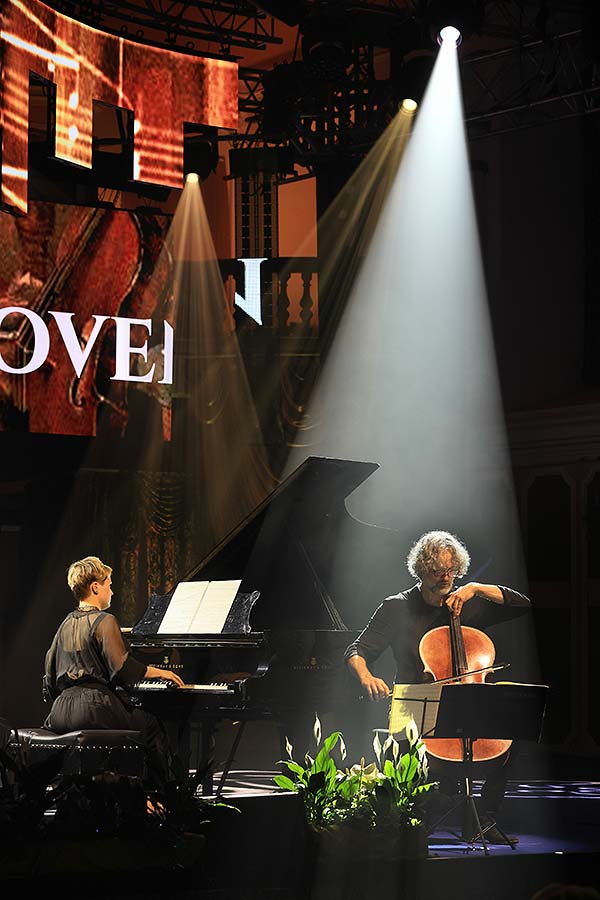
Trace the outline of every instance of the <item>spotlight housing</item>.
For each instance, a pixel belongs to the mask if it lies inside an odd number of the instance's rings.
[[[445,38],[441,33],[446,26],[454,26],[466,41],[473,33],[481,33],[484,25],[486,13],[486,4],[479,0],[425,0],[424,22],[429,28],[431,38],[434,42],[441,43],[440,37]],[[447,40],[446,46],[451,45],[451,41]]]
[[[352,61],[352,49],[347,14],[336,13],[333,9],[326,6],[309,14],[301,25],[302,41],[302,58],[306,65],[309,73],[318,80],[329,82],[336,82],[344,77]]]
[[[440,47],[444,44],[449,45],[454,44],[457,48],[462,41],[462,35],[459,29],[452,25],[446,25],[439,31],[437,40]]]
[[[184,123],[184,174],[195,173],[201,181],[205,181],[211,174],[216,172],[219,162],[218,129],[210,126],[198,126],[188,123]]]

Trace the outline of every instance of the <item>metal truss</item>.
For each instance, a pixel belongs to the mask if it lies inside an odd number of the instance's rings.
[[[550,0],[546,3],[511,0],[489,0],[485,5],[484,33],[467,37],[460,50],[466,125],[471,140],[540,125],[552,121],[590,114],[600,110],[600,35],[598,59],[592,58],[593,46],[583,28],[583,3],[578,0]],[[386,92],[381,81],[373,81],[363,47],[363,57],[355,59],[344,86],[336,86],[323,94],[323,102],[315,110],[315,97],[307,90],[308,105],[314,112],[305,115],[300,105],[295,116],[293,133],[288,138],[299,163],[311,170],[314,161],[351,145],[358,151],[374,140],[395,112],[397,99],[391,91]],[[244,131],[237,135],[238,146],[247,146],[263,140],[261,125],[263,99],[260,70],[240,70],[240,110],[245,116]],[[396,7],[399,15],[405,21],[409,7],[417,17],[422,6],[420,2],[408,4],[403,0],[391,0],[388,9]]]
[[[390,82],[375,79],[372,72],[372,48],[357,48],[352,65],[340,84],[333,85],[308,77],[303,90],[303,97],[296,105],[289,126],[287,138],[277,143],[287,145],[293,150],[295,162],[310,173],[318,162],[341,156],[359,158],[368,151],[397,111]],[[276,145],[264,139],[263,120],[265,107],[262,77],[264,73],[259,70],[240,68],[239,105],[243,127],[232,139],[236,147],[249,147],[259,143]]]
[[[460,50],[466,125],[471,140],[571,117],[590,114],[600,109],[600,66],[583,31],[584,0],[484,0],[485,22],[482,34],[467,36]],[[248,0],[196,0],[187,3],[174,0],[127,0],[122,4],[109,0],[58,0],[53,7],[93,26],[172,49],[207,55],[206,45],[217,55],[230,57],[235,48],[261,50],[283,43],[275,33],[275,19],[261,11]],[[372,47],[355,47],[352,64],[342,85],[307,85],[305,96],[295,111],[293,128],[286,141],[294,149],[298,162],[311,168],[312,160],[345,147],[359,152],[373,142],[396,110],[393,90],[372,76]],[[262,132],[263,100],[262,72],[257,69],[240,69],[240,109],[243,125],[233,141],[240,147],[266,142]],[[390,0],[376,3],[348,1],[348,11],[396,16],[399,27],[414,30],[416,22],[423,29],[427,0]]]
[[[600,81],[598,77],[598,64],[589,58],[581,30],[554,36],[550,41],[532,41],[516,48],[499,51],[465,60],[463,68],[467,128],[471,139],[534,126],[557,120],[593,113],[600,109]]]
[[[127,0],[119,3],[108,0],[58,0],[50,4],[54,9],[97,28],[158,46],[209,56],[203,44],[213,45],[213,54],[231,58],[233,49],[265,50],[269,45],[279,45],[283,42],[274,33],[275,20],[245,0],[194,0],[190,2],[177,2],[173,0]]]
[[[593,55],[593,44],[584,30],[582,3],[519,3],[509,0],[487,4],[485,39],[480,50],[471,50],[461,57],[465,116],[469,137],[475,139],[544,124],[548,122],[594,113],[600,109],[600,74],[598,62]]]

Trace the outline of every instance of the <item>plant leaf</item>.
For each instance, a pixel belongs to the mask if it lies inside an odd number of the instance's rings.
[[[274,776],[274,781],[279,787],[289,791],[298,792],[298,787],[297,783],[293,782],[289,777],[282,775]]]
[[[308,780],[308,787],[310,791],[315,792],[322,790],[325,785],[325,772],[319,771],[311,774]]]
[[[287,766],[288,770],[292,772],[303,779],[306,774],[306,769],[297,763],[292,760],[283,760],[282,763]]]
[[[329,754],[336,745],[341,737],[341,732],[337,731],[327,737],[323,742],[323,746],[321,752],[324,750]]]
[[[384,762],[383,771],[384,775],[388,778],[393,779],[396,770],[394,765],[391,760],[387,760]]]
[[[291,760],[293,751],[293,746],[290,742],[287,736],[285,738],[285,748],[287,753]]]
[[[415,789],[415,793],[427,792],[437,786],[437,782],[431,782],[419,786]]]

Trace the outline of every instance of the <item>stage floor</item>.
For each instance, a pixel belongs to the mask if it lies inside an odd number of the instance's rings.
[[[93,856],[98,865],[90,868],[89,897],[122,900],[138,897],[151,900],[379,900],[531,900],[536,891],[553,882],[600,887],[600,781],[527,781],[510,783],[499,824],[509,834],[520,838],[516,849],[494,844],[486,857],[480,843],[470,847],[460,840],[457,822],[445,823],[429,836],[428,858],[401,861],[364,857],[333,861],[320,847],[311,853],[306,831],[301,799],[297,794],[280,791],[273,782],[274,771],[238,770],[231,772],[222,795],[224,803],[238,808],[239,813],[219,806],[206,831],[207,851],[199,865],[176,870],[167,865],[145,869],[133,861],[117,873],[107,871],[112,849]],[[53,887],[75,891],[80,877],[67,869],[60,875],[53,869],[13,878],[0,876],[1,884],[35,893]],[[80,862],[81,851],[73,840],[69,858]]]
[[[579,884],[600,888],[600,781],[536,781],[510,782],[498,822],[505,832],[520,839],[515,849],[505,845],[492,844],[487,858],[480,842],[471,847],[462,842],[457,823],[443,824],[429,838],[429,855],[427,859],[411,862],[406,866],[402,881],[391,893],[400,900],[443,900],[456,897],[466,900],[529,900],[537,890],[552,882]],[[263,803],[273,811],[278,800],[285,796],[273,783],[274,771],[265,772],[238,770],[231,773],[223,793],[224,802],[257,808]],[[278,825],[271,834],[272,848],[285,838]],[[311,900],[321,898],[317,876]],[[373,898],[382,894],[373,888]]]

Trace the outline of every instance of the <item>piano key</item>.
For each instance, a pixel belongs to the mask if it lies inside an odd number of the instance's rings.
[[[181,686],[176,685],[174,682],[166,680],[154,680],[150,681],[140,681],[134,686],[134,690],[139,691],[159,691],[163,690],[174,691],[188,691],[202,693],[234,693],[235,689],[234,684],[220,683],[198,684],[185,684]]]

